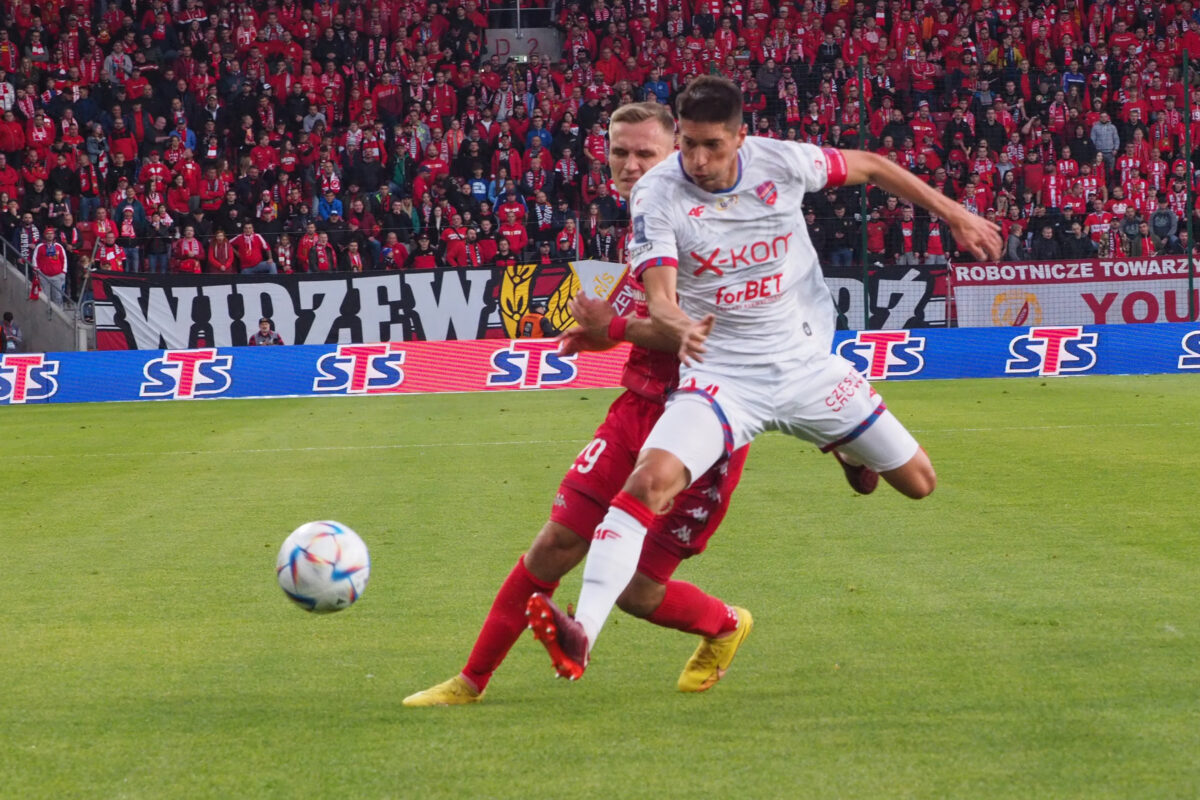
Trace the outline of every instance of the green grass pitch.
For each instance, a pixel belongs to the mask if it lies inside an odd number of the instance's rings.
[[[941,482],[932,498],[914,503],[883,487],[871,498],[853,495],[832,460],[810,446],[770,434],[755,444],[731,513],[706,554],[683,565],[678,575],[754,611],[757,625],[726,678],[705,695],[680,695],[673,687],[694,640],[614,613],[582,682],[555,681],[546,654],[526,634],[476,707],[404,709],[400,698],[458,672],[497,587],[546,516],[556,484],[616,393],[586,392],[0,408],[4,574],[0,584],[0,797],[11,798],[838,798],[1181,798],[1200,796],[1200,553],[1195,522],[1200,385],[1193,376],[888,383],[882,393],[931,453]],[[374,556],[370,586],[358,606],[327,618],[307,615],[286,601],[272,575],[277,547],[297,523],[335,518],[359,530]],[[559,597],[576,599],[578,571],[564,582]]]

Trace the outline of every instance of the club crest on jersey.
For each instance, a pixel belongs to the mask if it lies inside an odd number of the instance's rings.
[[[1006,361],[1005,370],[1006,374],[1036,374],[1042,376],[1055,376],[1065,374],[1086,372],[1095,366],[1097,359],[1095,349],[1098,338],[1097,333],[1084,333],[1082,326],[1030,328],[1027,334],[1015,337],[1010,341],[1009,348],[1012,357]]]
[[[487,376],[486,383],[487,388],[516,388],[527,389],[564,386],[575,380],[578,375],[576,356],[562,356],[557,351],[558,344],[553,340],[512,340],[507,348],[494,351],[491,357],[492,372]]]
[[[313,392],[356,394],[373,394],[393,391],[403,383],[406,374],[402,368],[406,355],[401,342],[382,342],[371,344],[351,344],[339,345],[335,351],[322,355],[315,365],[319,375],[313,380]]]
[[[770,206],[774,205],[778,197],[777,187],[773,181],[769,180],[760,184],[755,188],[755,192],[759,199]]]
[[[885,330],[881,331],[859,331],[853,338],[845,340],[836,349],[837,354],[848,360],[861,373],[871,380],[883,380],[888,378],[910,376],[921,372],[925,364],[923,352],[926,338],[913,335],[909,330]]]
[[[148,361],[143,368],[144,379],[139,390],[140,397],[155,399],[189,399],[216,396],[226,392],[232,384],[231,371],[233,357],[229,355],[219,355],[215,348],[202,348],[189,350],[166,351],[158,358]]]
[[[38,354],[0,354],[0,403],[14,405],[37,401],[47,400],[56,394],[59,387],[56,377],[60,362],[46,359],[45,354]]]

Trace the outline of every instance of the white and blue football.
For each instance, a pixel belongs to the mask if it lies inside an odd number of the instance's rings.
[[[355,603],[365,590],[370,575],[370,559],[366,545],[351,528],[335,521],[313,521],[300,526],[287,537],[278,554],[276,571],[278,583],[286,595],[301,608],[314,613],[330,613],[344,609]]]

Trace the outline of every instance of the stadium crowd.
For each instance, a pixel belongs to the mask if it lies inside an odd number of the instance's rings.
[[[562,31],[563,51],[521,61],[488,53],[488,26],[512,25],[513,11],[472,0],[249,0],[21,0],[5,3],[0,39],[0,233],[48,285],[76,297],[87,269],[180,273],[276,273],[503,265],[577,258],[620,259],[626,214],[605,170],[607,116],[618,104],[639,98],[669,102],[691,77],[709,71],[728,75],[743,87],[751,134],[876,150],[1002,226],[1010,260],[1181,253],[1187,250],[1187,185],[1196,173],[1184,139],[1200,140],[1200,92],[1192,88],[1190,120],[1184,118],[1183,54],[1200,59],[1200,14],[1190,2],[986,0],[824,2],[820,0],[572,0],[534,11]],[[864,245],[870,263],[939,264],[955,254],[947,229],[872,188],[864,220],[857,190],[841,189],[814,196],[806,209],[816,245],[830,268],[860,263]]]

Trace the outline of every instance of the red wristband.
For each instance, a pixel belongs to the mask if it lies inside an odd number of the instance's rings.
[[[626,328],[628,324],[628,318],[621,316],[616,316],[610,321],[607,334],[610,339],[614,341],[624,341]]]

